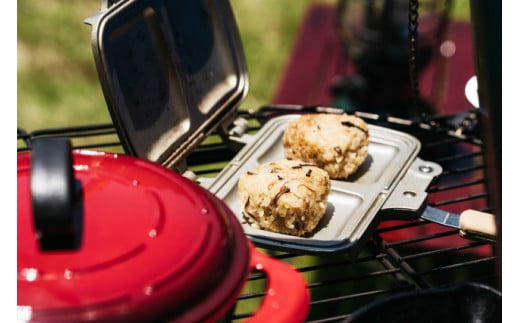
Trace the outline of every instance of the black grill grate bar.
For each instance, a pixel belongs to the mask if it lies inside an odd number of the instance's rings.
[[[243,319],[250,317],[255,313],[252,312],[248,312],[250,313],[234,314],[230,317],[230,321],[238,320]]]
[[[408,285],[409,283],[405,276],[401,271],[400,263],[396,262],[396,256],[388,253],[386,249],[386,245],[380,237],[375,236],[367,246],[369,248],[375,252],[380,252],[385,256],[382,257],[380,262],[382,266],[389,270],[398,270],[393,274],[393,278],[401,285]]]
[[[79,149],[95,149],[111,147],[113,148],[116,147],[120,147],[120,146],[119,142],[106,142],[108,143],[103,143],[80,145],[74,145],[74,148]]]
[[[413,244],[434,239],[442,238],[444,237],[453,235],[458,234],[458,230],[456,228],[455,230],[451,230],[444,232],[436,233],[428,235],[424,235],[419,237],[409,239],[401,240],[397,242],[387,242],[386,245],[390,248],[407,245],[409,244]]]
[[[209,167],[203,170],[199,170],[195,173],[198,175],[203,177],[209,175],[219,173],[222,169],[222,167],[216,166],[214,167]]]
[[[423,142],[422,146],[427,152],[427,150],[434,149],[439,146],[451,146],[459,144],[469,142],[467,141],[469,140],[461,138],[453,137],[437,137],[437,136],[430,141],[427,140],[428,139],[432,136],[431,132],[423,132],[421,136],[421,133],[412,134],[418,137],[422,137],[419,139],[427,139]],[[472,142],[472,137],[469,141],[471,142]],[[442,136],[445,134],[441,134]]]
[[[88,138],[90,141],[97,137],[112,136],[118,135],[112,124],[101,124],[97,125],[90,125],[69,127],[44,129],[35,131],[29,133],[24,130],[19,128],[17,132],[17,140],[22,140],[26,146],[18,147],[17,151],[26,151],[31,149],[33,140],[46,137],[66,137],[71,139],[76,138]],[[73,141],[71,142],[73,147],[77,149],[88,149],[108,147],[121,147],[119,140],[114,140],[108,143],[106,138],[97,138],[101,141],[97,143],[82,144],[78,144]]]
[[[416,271],[415,273],[418,275],[423,276],[445,271],[450,271],[463,268],[485,263],[489,263],[497,261],[497,257],[493,256],[490,257],[482,258],[470,260],[464,262],[449,264],[451,265],[441,266],[423,271]]]
[[[485,184],[486,180],[482,178],[483,179],[477,179],[470,181],[466,181],[458,183],[453,183],[453,184],[438,186],[440,185],[434,186],[433,186],[428,190],[430,194],[431,193],[439,192],[465,187],[481,184]]]
[[[238,300],[245,300],[257,298],[263,298],[265,294],[265,291],[259,291],[261,292],[257,292],[245,293],[241,294],[237,299]]]
[[[339,266],[360,264],[374,261],[382,258],[385,256],[382,254],[375,254],[377,255],[365,256],[361,256],[354,259],[343,261],[327,262],[320,265],[310,266],[300,268],[301,271],[308,271],[319,270],[323,268],[340,267]],[[286,260],[290,258],[299,257],[308,257],[308,255],[304,255],[292,254],[292,257],[287,257],[273,256],[280,260],[284,259]],[[332,258],[327,258],[328,260]]]
[[[421,277],[415,274],[415,269],[407,262],[399,261],[400,255],[394,248],[387,248],[387,254],[394,259],[394,260],[399,266],[403,271],[399,274],[402,276],[406,275],[409,279],[413,281],[418,288],[428,288],[429,284],[425,281],[421,279]],[[385,246],[386,244],[383,240],[382,245]]]
[[[386,256],[382,254],[379,254],[373,257],[365,257],[357,259],[353,261],[338,262],[330,263],[332,262],[324,263],[319,265],[311,266],[306,266],[298,267],[297,270],[302,273],[312,272],[316,272],[325,269],[332,269],[336,267],[342,267],[348,265],[353,265],[357,264],[370,263],[376,261],[382,261],[380,260]],[[360,275],[353,278],[341,279],[322,281],[323,285],[328,285],[332,283],[340,282],[353,281],[367,278],[371,277],[384,275],[391,274],[395,273],[396,269],[388,269],[390,270],[385,270],[369,273],[365,275]],[[264,272],[255,270],[254,272],[250,274],[249,279],[251,281],[264,279],[268,278]],[[309,284],[309,287],[317,285],[314,284]]]
[[[463,175],[466,174],[484,170],[485,166],[484,164],[479,164],[481,165],[475,165],[466,167],[454,168],[456,169],[443,170],[442,175],[443,176]]]
[[[482,156],[482,152],[480,151],[476,151],[478,152],[474,152],[464,153],[452,155],[441,157],[437,157],[436,161],[442,164],[445,163],[458,161],[465,160],[470,160],[476,157],[480,157]]]
[[[361,298],[370,297],[388,294],[392,294],[397,292],[401,292],[413,289],[410,284],[409,288],[397,288],[377,289],[364,292],[357,293],[353,293],[346,295],[324,299],[312,301],[310,305],[320,305],[327,304],[349,300],[357,299]]]
[[[23,133],[27,136],[34,138],[45,136],[63,136],[72,137],[83,136],[81,137],[89,136],[93,136],[101,134],[116,134],[116,130],[112,124],[97,124],[93,125],[89,125],[69,127],[55,128],[50,128],[46,129],[38,130],[28,133],[20,129],[17,131]]]
[[[211,160],[207,157],[211,156],[210,158],[214,161],[228,161],[232,159],[237,153],[229,149],[229,147],[222,143],[214,143],[212,144],[207,144],[198,148],[189,155],[187,159],[188,164],[190,167],[200,165],[207,165]],[[222,170],[223,167],[219,167],[218,171]],[[200,173],[203,174],[203,172]]]
[[[486,198],[490,195],[487,193],[477,193],[466,196],[450,199],[448,200],[431,202],[430,205],[435,207],[458,203],[475,200],[478,199]]]
[[[336,316],[327,318],[328,319],[312,320],[306,322],[308,323],[319,323],[338,322],[343,322],[347,319],[351,317],[352,315],[349,314],[349,315]]]
[[[403,229],[406,229],[425,225],[430,224],[430,222],[422,221],[407,221],[402,224],[394,225],[381,228],[377,228],[375,232],[380,234],[381,233],[385,233],[395,231],[399,231]]]
[[[357,282],[371,278],[392,275],[398,273],[399,269],[395,268],[396,269],[389,269],[377,271],[361,275],[349,277],[334,279],[324,279],[318,282],[308,282],[308,289],[327,286],[343,283],[353,282]]]
[[[470,242],[470,243],[453,247],[438,249],[433,250],[425,252],[420,252],[412,255],[402,256],[399,257],[399,261],[406,261],[415,260],[420,258],[424,258],[451,253],[468,249],[475,248],[486,245],[486,243],[476,242]]]
[[[119,142],[120,141],[115,141],[111,142],[96,143],[90,144],[77,144],[73,142],[72,144],[72,148],[77,149],[91,149],[112,148],[120,148],[121,146]],[[31,145],[26,142],[26,146],[24,147],[20,147],[16,150],[19,152],[28,151],[31,149]]]
[[[360,259],[356,259],[355,261],[344,262],[328,263],[324,263],[320,265],[302,267],[298,269],[301,272],[305,272],[318,271],[325,268],[329,268],[328,269],[336,267],[340,267],[348,265],[360,264],[369,262],[378,261],[385,256],[382,254],[378,254],[378,255],[368,258],[368,257],[361,260]]]

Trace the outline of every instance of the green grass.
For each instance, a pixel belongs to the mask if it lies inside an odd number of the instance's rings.
[[[82,22],[85,18],[99,9],[100,0],[48,0],[44,1],[18,0],[17,17],[18,37],[17,126],[30,131],[43,128],[110,122],[110,118],[96,72],[90,43],[91,27]],[[255,108],[268,102],[276,86],[287,57],[300,20],[308,1],[268,0],[233,0],[232,2],[242,37],[249,72],[250,90],[243,107]]]
[[[56,0],[39,1],[21,0],[18,4],[18,43],[17,47],[18,59],[18,67],[17,98],[18,102],[17,117],[17,125],[30,131],[47,127],[79,125],[89,123],[110,122],[99,84],[90,47],[90,27],[82,23],[85,17],[98,10],[99,1],[78,1]]]

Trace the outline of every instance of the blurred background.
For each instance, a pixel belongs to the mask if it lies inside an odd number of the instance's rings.
[[[43,1],[17,0],[17,126],[31,132],[43,128],[69,126],[110,122],[110,117],[106,107],[94,64],[90,41],[91,27],[83,23],[84,19],[99,9],[101,0],[49,0]],[[335,6],[336,0],[305,1],[301,0],[231,0],[243,42],[249,76],[250,86],[249,93],[241,108],[256,108],[269,102],[280,79],[295,36],[307,5],[312,2],[325,2]],[[469,19],[469,1],[454,0],[452,19]]]

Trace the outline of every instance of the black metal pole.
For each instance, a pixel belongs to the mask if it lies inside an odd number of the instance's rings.
[[[494,208],[496,215],[499,238],[497,247],[500,260],[502,255],[502,232],[501,228],[502,218],[502,201],[501,197],[502,177],[502,5],[501,1],[471,0],[470,6],[476,76],[478,81],[478,92],[481,115],[482,132],[486,165],[490,206]],[[501,271],[501,261],[498,261],[500,273]],[[501,279],[498,284],[501,288]]]

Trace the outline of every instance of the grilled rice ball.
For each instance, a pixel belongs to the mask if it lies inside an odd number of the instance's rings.
[[[325,171],[313,165],[304,163],[300,161],[282,160],[263,164],[249,171],[241,176],[238,183],[238,192],[242,207],[242,212],[245,220],[255,228],[286,234],[298,236],[304,236],[309,234],[314,230],[326,211],[328,197],[331,187],[330,177]]]
[[[369,134],[368,124],[360,118],[353,115],[343,114],[304,114],[288,124],[283,136],[283,144],[286,158],[315,164],[328,172],[332,179],[345,179],[356,171],[365,160],[368,154]]]

